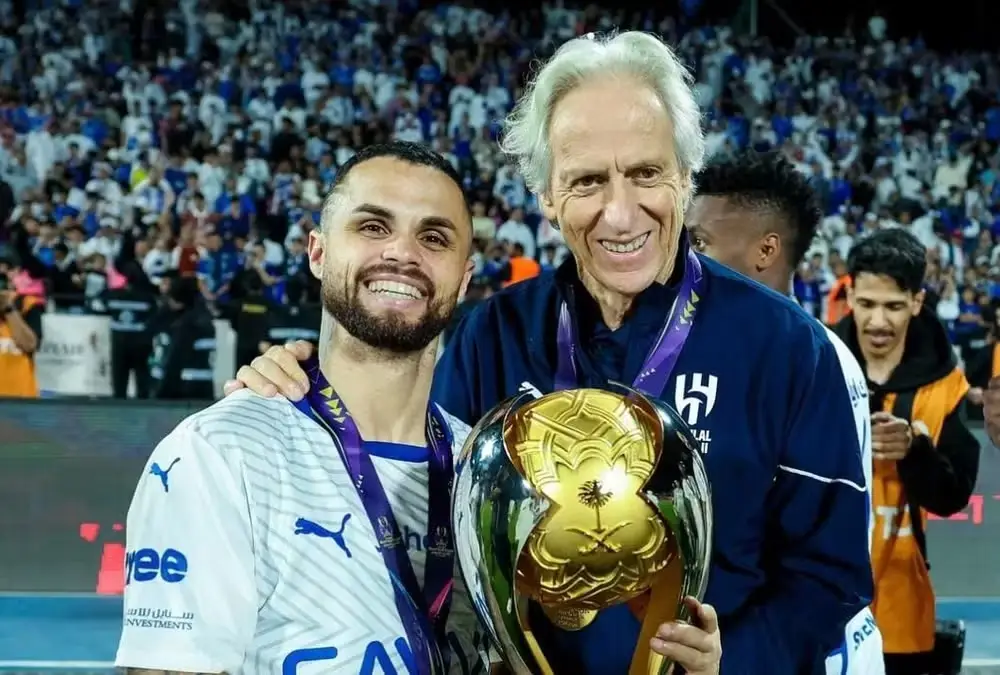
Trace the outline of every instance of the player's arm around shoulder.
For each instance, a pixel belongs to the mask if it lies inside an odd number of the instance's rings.
[[[123,630],[116,659],[117,666],[136,673],[221,673],[237,671],[254,634],[257,610],[253,541],[247,494],[238,453],[226,452],[212,434],[204,433],[203,412],[184,421],[156,447],[139,479],[127,519]]]

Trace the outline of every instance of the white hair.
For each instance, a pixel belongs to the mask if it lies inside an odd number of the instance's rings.
[[[665,106],[672,121],[674,146],[680,168],[694,175],[704,163],[705,145],[701,127],[700,111],[692,89],[693,78],[670,48],[656,36],[644,32],[630,31],[611,36],[596,36],[592,34],[567,41],[537,72],[506,121],[500,149],[515,159],[528,187],[539,195],[548,189],[551,172],[552,154],[548,136],[552,113],[561,98],[585,81],[610,74],[632,76],[649,86]]]

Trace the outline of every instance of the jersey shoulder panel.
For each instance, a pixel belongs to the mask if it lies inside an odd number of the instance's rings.
[[[186,419],[183,423],[223,453],[241,455],[248,453],[257,454],[265,445],[272,451],[278,450],[289,438],[291,428],[301,426],[295,418],[302,416],[288,400],[281,396],[266,398],[244,389],[219,401]]]

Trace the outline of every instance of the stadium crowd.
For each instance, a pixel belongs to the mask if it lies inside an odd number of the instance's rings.
[[[211,350],[211,318],[228,316],[239,334],[238,360],[246,362],[273,341],[318,332],[318,285],[309,273],[304,249],[337,168],[361,146],[391,138],[428,143],[460,172],[475,216],[475,275],[464,308],[500,288],[558,265],[567,254],[558,229],[541,216],[537,200],[498,148],[499,122],[515,101],[535,57],[547,55],[567,37],[620,26],[663,34],[692,69],[705,119],[709,155],[724,156],[745,148],[781,153],[807,176],[826,213],[810,253],[794,280],[794,293],[805,308],[832,323],[843,311],[844,258],[857,238],[882,228],[907,227],[927,248],[929,297],[968,364],[977,360],[993,340],[1000,293],[1000,101],[1000,68],[991,54],[935,54],[918,39],[890,39],[884,19],[873,17],[865,35],[803,38],[787,50],[722,27],[684,27],[671,16],[564,7],[551,1],[514,15],[443,3],[430,11],[406,2],[252,2],[237,12],[211,1],[186,0],[136,19],[126,3],[68,1],[31,11],[22,23],[0,3],[0,171],[0,292],[16,293],[26,321],[40,335],[38,315],[42,310],[105,312],[111,315],[125,376],[162,351],[148,341],[161,304],[187,312],[187,329],[204,332],[201,343]],[[183,389],[178,397],[206,391]]]

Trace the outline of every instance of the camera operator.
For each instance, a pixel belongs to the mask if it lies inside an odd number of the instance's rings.
[[[44,302],[37,297],[19,294],[14,290],[13,279],[14,266],[12,261],[0,261],[0,397],[15,397],[32,398],[38,396],[38,386],[35,372],[34,355],[42,341],[42,316],[44,312]]]

